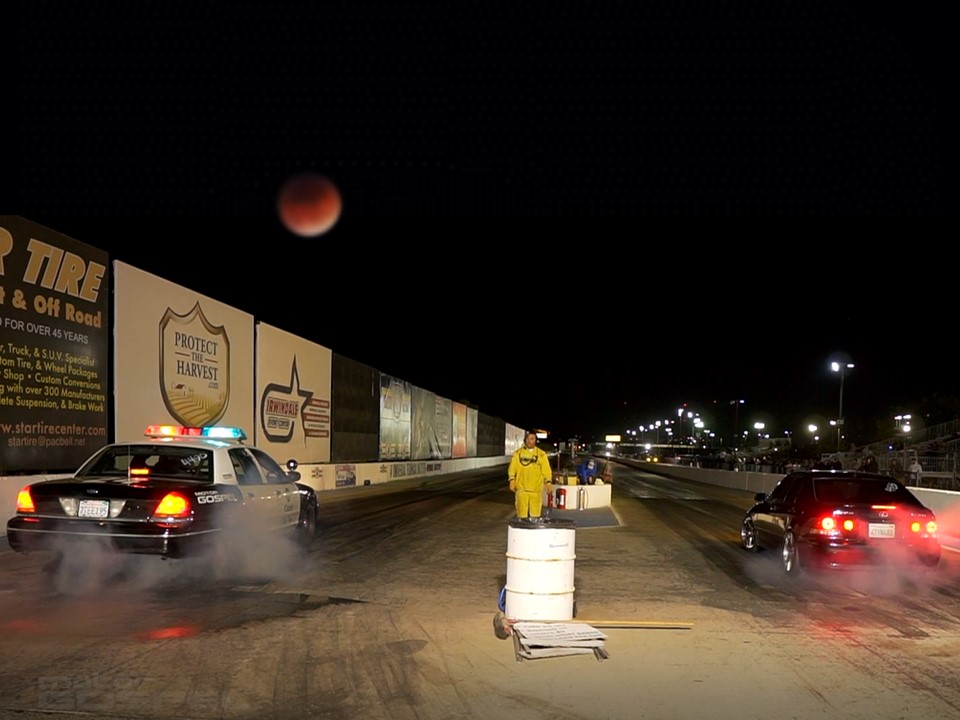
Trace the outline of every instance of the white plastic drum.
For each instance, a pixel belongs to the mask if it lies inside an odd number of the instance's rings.
[[[504,608],[506,617],[515,620],[571,620],[574,615],[575,522],[564,519],[550,520],[537,524],[515,519],[509,523],[507,547],[507,567]]]

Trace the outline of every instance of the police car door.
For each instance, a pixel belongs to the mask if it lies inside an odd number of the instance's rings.
[[[270,456],[265,452],[256,448],[247,448],[255,458],[262,471],[265,483],[273,495],[276,515],[276,527],[294,529],[299,521],[299,505],[301,497],[294,483],[289,477],[283,468]]]
[[[282,523],[281,496],[274,485],[267,483],[265,475],[257,461],[247,447],[229,448],[229,454],[243,499],[245,514],[245,523],[248,527],[271,531],[279,527]]]

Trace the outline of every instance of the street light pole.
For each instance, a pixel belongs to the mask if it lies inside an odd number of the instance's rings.
[[[734,427],[733,431],[734,445],[734,450],[737,450],[736,444],[738,428],[738,415],[739,405],[744,404],[745,400],[741,399],[729,400],[729,404],[734,406]]]
[[[843,414],[843,393],[845,370],[855,368],[854,363],[850,362],[847,363],[831,362],[831,369],[835,372],[839,372],[840,376],[839,409],[837,423],[837,451],[839,454],[841,447],[841,441],[842,427],[844,423]]]

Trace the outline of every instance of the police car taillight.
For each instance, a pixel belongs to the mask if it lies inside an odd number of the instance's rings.
[[[192,510],[190,500],[180,492],[170,492],[163,497],[152,515],[151,520],[165,527],[177,526],[190,519],[192,515]]]
[[[36,512],[36,508],[32,499],[30,492],[29,487],[24,487],[18,494],[17,498],[16,511],[19,513],[32,513]]]

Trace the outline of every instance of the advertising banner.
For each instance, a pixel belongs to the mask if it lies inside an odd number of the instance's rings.
[[[332,350],[261,322],[257,326],[257,445],[275,457],[296,460],[300,463],[325,463],[330,461],[331,411],[331,378]]]
[[[111,330],[109,258],[105,252],[17,216],[0,215],[0,444],[0,475],[36,472],[71,472],[107,441],[109,377],[108,338]]]
[[[380,460],[407,460],[411,458],[411,417],[412,387],[411,383],[381,373],[380,394]]]
[[[116,260],[114,266],[115,299],[114,395],[117,440],[139,439],[149,424],[168,423],[190,426],[226,425],[242,428],[249,438],[254,439],[254,321],[252,315]]]

